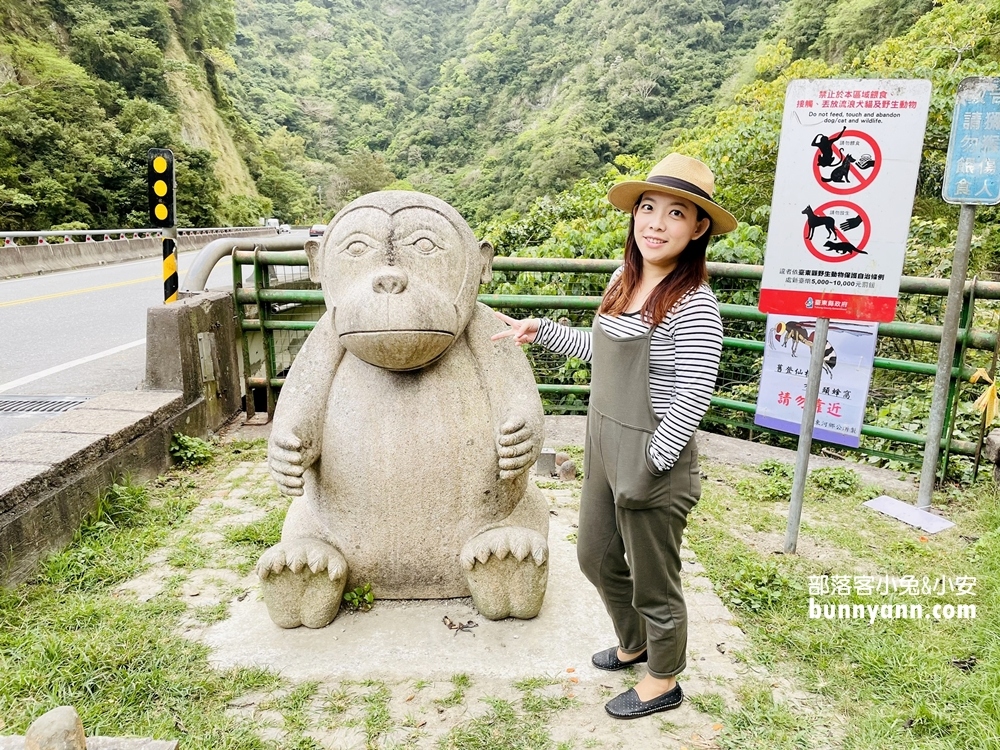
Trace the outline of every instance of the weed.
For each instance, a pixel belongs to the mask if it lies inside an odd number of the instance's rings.
[[[840,495],[853,495],[861,488],[861,477],[854,469],[843,467],[823,467],[812,470],[808,477],[809,481],[824,492]]]
[[[352,703],[352,699],[349,692],[346,688],[342,687],[326,695],[323,704],[323,709],[328,713],[335,716],[345,713]]]
[[[226,540],[234,544],[246,545],[259,552],[265,550],[279,542],[287,508],[273,509],[261,520],[241,526],[228,528],[224,533]]]
[[[746,557],[743,566],[724,582],[721,597],[729,606],[756,613],[773,609],[788,602],[801,591],[801,586],[787,577],[771,562],[762,563],[751,557]]]
[[[471,685],[471,679],[466,673],[460,673],[452,676],[451,681],[453,685],[453,690],[448,696],[434,701],[438,706],[445,707],[450,707],[459,705],[464,701],[466,691]]]
[[[414,682],[413,689],[418,692],[431,685],[431,681],[424,679],[419,679]]]
[[[815,746],[810,740],[806,718],[793,713],[785,706],[774,701],[769,689],[764,685],[752,683],[737,690],[741,708],[727,714],[722,718],[727,730],[715,740],[726,750],[740,750],[751,747],[765,747],[777,750],[804,750]]]
[[[191,570],[207,567],[211,556],[208,549],[192,535],[189,534],[181,538],[167,556],[167,562],[175,568]]]
[[[792,481],[791,477],[777,472],[760,476],[747,477],[736,482],[735,488],[740,497],[750,502],[787,502],[791,496]],[[775,464],[780,466],[784,464]]]
[[[578,532],[574,531],[566,535],[566,540],[573,544],[577,544],[578,540]]]
[[[228,616],[228,603],[221,602],[213,605],[197,607],[195,610],[195,618],[200,622],[207,624],[213,624],[225,620]]]
[[[210,462],[214,456],[211,444],[197,437],[189,436],[180,433],[176,433],[172,436],[169,452],[182,468],[190,468],[204,465]]]
[[[552,746],[552,741],[546,729],[543,718],[536,714],[520,715],[510,702],[498,699],[488,699],[491,709],[487,714],[469,721],[452,729],[441,741],[439,747],[443,750],[497,750],[501,747],[505,750],[543,750]]]
[[[363,698],[364,708],[364,727],[368,748],[377,747],[377,739],[387,732],[391,724],[391,719],[389,709],[389,702],[391,695],[387,687],[382,682],[368,681],[363,684],[373,689]]]
[[[529,678],[515,683],[514,687],[522,692],[522,707],[527,714],[545,715],[577,705],[578,701],[566,695],[556,696],[544,696],[537,693],[540,688],[561,684],[559,680],[552,678]]]
[[[788,479],[793,478],[794,472],[794,467],[790,464],[773,459],[767,459],[757,466],[757,470],[761,473],[770,476],[782,477]]]
[[[722,715],[725,710],[725,702],[721,695],[717,693],[706,692],[701,694],[688,696],[688,700],[691,705],[701,713],[717,717]]]
[[[353,611],[369,611],[373,606],[375,599],[370,583],[367,583],[343,594],[343,601],[348,608]]]

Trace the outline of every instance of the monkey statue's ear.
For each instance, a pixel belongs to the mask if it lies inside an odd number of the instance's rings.
[[[315,239],[308,239],[305,244],[305,251],[307,255],[309,267],[309,276],[311,281],[319,284],[322,280],[322,274],[320,250],[320,242]]]
[[[494,248],[490,242],[484,240],[479,243],[479,247],[481,263],[481,276],[480,281],[484,284],[492,281],[492,264],[494,256]]]

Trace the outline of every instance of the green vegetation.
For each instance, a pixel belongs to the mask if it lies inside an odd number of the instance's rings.
[[[212,460],[213,454],[211,445],[203,439],[193,436],[188,436],[181,433],[175,433],[172,437],[169,449],[170,454],[181,467],[188,468],[204,465]]]
[[[798,555],[774,555],[781,547],[781,535],[749,532],[747,525],[755,506],[734,489],[743,471],[712,469],[712,476],[725,475],[725,484],[706,483],[704,495],[690,521],[689,540],[721,598],[729,604],[749,642],[740,657],[790,679],[801,680],[806,689],[828,700],[843,721],[835,720],[844,748],[926,747],[987,749],[999,744],[993,686],[1000,677],[1000,669],[992,658],[999,626],[996,583],[1000,575],[1000,492],[991,479],[949,496],[949,515],[958,528],[929,537],[860,507],[862,490],[837,470],[822,470],[836,488],[822,491],[823,503],[806,499]],[[815,738],[816,726],[829,725],[830,719],[809,717],[766,684],[747,683],[738,689],[739,706],[719,715],[725,729],[718,739],[721,748],[800,748],[830,745]],[[815,576],[847,577],[866,575],[896,579],[911,575],[919,582],[975,576],[975,596],[931,590],[914,597],[903,589],[867,595],[856,588],[844,595],[810,593]],[[920,603],[928,616],[936,604],[976,604],[975,619],[831,619],[809,617],[809,597],[817,602],[871,605]],[[770,475],[754,472],[746,477],[761,480]]]
[[[343,597],[344,604],[352,611],[368,611],[374,606],[375,598],[370,582],[365,584],[345,593]]]

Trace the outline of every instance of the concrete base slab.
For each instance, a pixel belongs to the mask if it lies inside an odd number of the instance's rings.
[[[212,649],[211,661],[218,667],[251,666],[270,668],[295,681],[349,678],[356,676],[428,679],[466,672],[481,676],[507,679],[564,673],[572,667],[581,681],[605,679],[607,674],[590,666],[590,655],[617,642],[611,623],[593,586],[584,577],[577,566],[575,545],[565,539],[573,527],[559,516],[552,516],[550,532],[550,575],[544,603],[538,618],[526,621],[511,619],[491,622],[478,614],[470,598],[420,601],[378,601],[369,613],[341,613],[326,629],[281,629],[270,620],[263,602],[253,595],[231,605],[229,619],[205,630],[202,640]],[[442,622],[445,615],[455,623],[473,620],[478,625],[467,632],[452,631]]]
[[[954,523],[942,517],[912,505],[886,495],[882,495],[862,504],[866,506],[929,533],[934,534],[954,526]]]

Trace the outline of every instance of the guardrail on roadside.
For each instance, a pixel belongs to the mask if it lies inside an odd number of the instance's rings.
[[[244,368],[248,415],[255,413],[254,393],[263,393],[268,415],[272,416],[278,393],[299,345],[325,309],[322,291],[308,280],[304,251],[235,250],[233,264],[238,323],[243,333]],[[752,424],[759,367],[745,366],[740,354],[757,358],[763,353],[766,316],[751,305],[726,302],[737,291],[755,298],[763,266],[709,262],[709,273],[727,330],[719,385],[706,421],[725,429],[758,432],[773,432]],[[879,337],[886,347],[909,349],[912,357],[877,356],[874,366],[885,382],[873,387],[868,406],[876,418],[862,427],[862,452],[886,459],[917,463],[926,437],[904,423],[902,427],[881,415],[897,400],[922,388],[923,378],[932,380],[936,373],[936,346],[941,340],[942,326],[923,323],[897,321],[879,325]],[[590,294],[480,294],[478,300],[492,307],[517,311],[562,311],[570,315],[595,311],[608,276],[621,262],[616,260],[496,257],[494,287],[510,286],[509,273],[523,286],[526,273],[541,281],[542,274],[562,290],[588,276]],[[946,435],[950,437],[942,442],[942,460],[947,464],[949,453],[978,457],[982,442],[982,423],[974,440],[953,438],[961,386],[976,369],[965,364],[969,351],[997,352],[998,333],[972,328],[977,301],[1000,301],[1000,283],[974,280],[967,282],[952,374]],[[590,382],[572,382],[586,366],[578,367],[568,383],[561,373],[546,373],[533,351],[532,362],[547,411],[563,412],[584,409]],[[899,293],[942,299],[947,295],[948,279],[903,277]],[[241,269],[246,266],[253,267],[252,286],[244,286]],[[726,371],[727,356],[737,365]]]
[[[157,238],[161,236],[161,230],[153,228],[138,228],[134,229],[59,230],[0,232],[0,245],[8,245],[52,244],[48,240],[58,238],[60,243],[73,242],[87,242]],[[268,227],[223,227],[178,229],[178,236],[242,235],[270,230]],[[15,242],[19,239],[34,240],[34,242]]]

